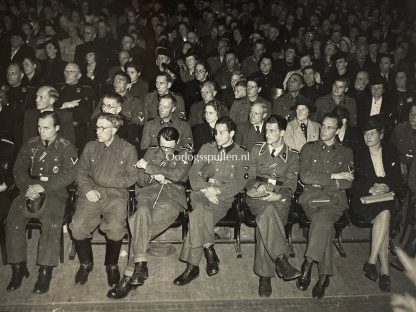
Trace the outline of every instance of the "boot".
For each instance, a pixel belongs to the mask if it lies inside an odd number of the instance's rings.
[[[313,298],[317,299],[321,299],[323,298],[325,294],[325,290],[329,285],[330,279],[329,275],[321,275],[320,274],[319,279],[313,288],[312,293]]]
[[[130,285],[131,279],[131,277],[127,276],[124,275],[120,281],[117,285],[117,286],[109,290],[107,294],[107,297],[111,299],[120,299],[125,298],[133,287]]]
[[[33,291],[34,294],[43,294],[47,292],[48,292],[52,276],[52,272],[53,268],[52,266],[45,266],[41,265],[39,269],[38,279],[36,283],[35,284]]]
[[[258,292],[260,297],[268,297],[272,294],[271,277],[261,277],[260,275],[259,280],[259,285]]]
[[[121,248],[122,244],[122,240],[116,241],[111,240],[107,239],[106,248],[105,261],[107,276],[108,285],[111,287],[115,287],[118,283],[120,279],[120,274],[118,266],[118,261]]]
[[[132,277],[130,281],[130,285],[135,286],[140,286],[144,284],[145,280],[147,280],[148,276],[147,260],[142,262],[139,262],[135,263],[135,269]]]
[[[283,278],[284,281],[288,281],[293,280],[301,276],[301,272],[294,268],[288,261],[285,255],[282,255],[277,258],[275,262],[276,272],[279,277],[279,278]]]
[[[184,272],[173,281],[174,284],[180,286],[186,285],[199,276],[199,267],[188,263],[186,268]]]
[[[214,246],[215,245],[212,245],[207,248],[204,248],[204,252],[207,262],[207,264],[206,271],[209,276],[212,276],[218,273],[219,271],[219,263],[220,261],[215,251]]]
[[[21,287],[22,282],[23,278],[24,277],[28,278],[29,276],[29,272],[27,268],[26,262],[23,262],[14,264],[11,265],[12,269],[12,276],[10,281],[7,287],[7,292],[11,292]]]
[[[298,279],[296,283],[297,288],[300,290],[304,291],[309,287],[311,280],[311,271],[313,264],[313,262],[310,263],[305,259],[302,265],[301,270],[301,275]]]
[[[80,263],[80,267],[76,274],[75,279],[75,285],[84,285],[88,281],[88,277],[89,273],[93,270],[93,257],[90,239],[85,239],[83,240],[74,240],[75,247],[79,258]]]

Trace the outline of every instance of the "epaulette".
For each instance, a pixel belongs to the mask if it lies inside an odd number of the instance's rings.
[[[289,148],[289,151],[296,153],[300,154],[298,153],[301,153],[297,150],[292,148]]]
[[[216,146],[216,142],[214,141],[212,141],[207,144],[210,144],[212,146]]]
[[[37,141],[40,137],[38,136],[34,137],[28,139],[28,143],[32,143]]]
[[[179,93],[171,91],[168,92],[174,96],[178,96],[181,97],[183,96]]]
[[[247,151],[247,147],[243,145],[236,145],[238,149],[240,149],[246,151]]]
[[[156,120],[156,118],[148,118],[147,121],[148,122]]]
[[[149,149],[157,149],[160,147],[156,146],[150,146]]]
[[[62,137],[61,136],[58,140],[60,144],[61,143],[65,146],[69,145],[70,143],[71,142],[66,139]]]
[[[179,116],[178,119],[185,122],[189,122],[188,121],[185,117],[181,116]]]

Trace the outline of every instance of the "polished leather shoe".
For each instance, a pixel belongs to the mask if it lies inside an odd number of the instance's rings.
[[[284,281],[288,281],[293,280],[301,276],[301,272],[296,269],[290,264],[285,256],[286,255],[282,255],[277,258],[275,262],[276,272],[279,277],[279,278],[283,278]]]
[[[52,276],[52,272],[53,268],[52,266],[40,266],[39,271],[37,282],[35,284],[33,291],[34,294],[43,294],[47,292],[48,292]]]
[[[398,257],[394,257],[392,261],[390,263],[391,266],[400,271],[404,271],[404,269],[403,265]]]
[[[106,265],[107,278],[108,284],[111,287],[115,287],[118,283],[120,280],[120,274],[118,265]]]
[[[80,267],[76,274],[75,279],[75,284],[78,285],[83,285],[88,281],[88,277],[89,273],[93,270],[93,266],[92,263],[88,263],[86,264],[82,263],[81,262]]]
[[[375,281],[378,279],[378,275],[377,268],[375,264],[371,264],[367,262],[364,264],[363,271],[365,272],[365,276],[370,279],[374,281]]]
[[[390,292],[391,288],[391,281],[389,275],[384,274],[380,274],[379,282],[378,282],[380,290],[382,290],[384,292]]]
[[[125,298],[133,287],[130,285],[131,281],[132,278],[124,275],[117,285],[117,286],[109,290],[107,294],[107,297],[113,299],[120,299]]]
[[[140,286],[144,284],[145,280],[147,280],[148,276],[148,273],[147,262],[145,261],[141,262],[139,262],[135,263],[135,269],[132,277],[130,281],[130,285],[135,286]]]
[[[213,245],[209,246],[211,247],[205,248],[204,247],[204,252],[207,262],[207,264],[206,271],[209,276],[212,276],[218,273],[219,271],[219,263],[220,261],[216,253]]]
[[[313,264],[313,262],[310,263],[306,260],[304,260],[304,261],[301,268],[301,275],[298,279],[296,283],[297,288],[300,290],[305,291],[309,287],[311,280],[311,272]]]
[[[271,278],[269,277],[260,277],[259,280],[259,284],[258,293],[260,297],[269,297],[272,293]]]
[[[328,275],[320,275],[318,280],[312,290],[312,297],[316,299],[321,299],[324,297],[325,293],[325,289],[329,286],[330,278]]]
[[[174,284],[180,286],[186,285],[199,276],[199,267],[191,264],[187,264],[187,266],[184,272],[173,281]]]
[[[12,276],[10,281],[7,287],[7,292],[11,292],[21,287],[22,282],[23,278],[24,277],[28,278],[29,276],[29,272],[28,270],[25,262],[21,262],[23,263],[11,264],[12,270]]]

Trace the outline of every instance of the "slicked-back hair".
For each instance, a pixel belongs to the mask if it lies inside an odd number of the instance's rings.
[[[236,125],[234,121],[228,116],[225,116],[221,117],[217,120],[216,125],[221,124],[223,124],[227,125],[227,128],[229,132],[234,131],[236,131]]]
[[[51,117],[52,118],[54,127],[62,125],[61,124],[61,120],[58,114],[54,111],[46,111],[39,114],[38,120],[41,119],[45,119],[49,117]]]
[[[287,124],[287,120],[283,117],[279,115],[275,114],[271,114],[273,115],[268,116],[265,121],[265,124],[270,123],[270,124],[274,123],[278,125],[279,130],[286,130]]]
[[[159,98],[159,102],[160,104],[160,100],[164,99],[168,99],[171,100],[173,107],[176,107],[176,100],[174,96],[168,93],[169,94],[166,94],[162,96]]]
[[[113,126],[115,128],[118,130],[123,124],[123,121],[121,116],[103,112],[99,114],[97,118],[97,122],[100,119],[105,119],[109,121]]]
[[[165,127],[161,129],[158,134],[157,137],[160,146],[160,139],[162,136],[165,140],[169,141],[173,141],[173,140],[177,143],[179,140],[179,134],[178,130],[174,127]]]
[[[102,106],[104,98],[115,100],[122,108],[124,101],[123,97],[119,94],[114,92],[108,92],[110,93],[105,93],[101,98],[100,102]]]

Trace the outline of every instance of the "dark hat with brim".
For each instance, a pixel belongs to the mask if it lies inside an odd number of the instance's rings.
[[[163,62],[162,67],[164,68],[165,72],[166,70],[171,72],[172,73],[176,76],[176,78],[180,77],[180,71],[178,67],[171,63],[168,64],[164,63]]]
[[[381,83],[383,86],[385,82],[383,78],[380,74],[375,74],[377,75],[372,76],[370,80],[370,83],[369,83],[371,86],[376,85],[380,85]]]
[[[168,56],[166,57],[172,58],[172,54],[170,50],[168,48],[164,47],[157,47],[156,50],[156,56],[161,55]]]
[[[363,128],[363,132],[364,132],[375,129],[380,130],[384,129],[385,121],[383,116],[379,114],[377,115],[373,115],[369,117],[367,122]]]

